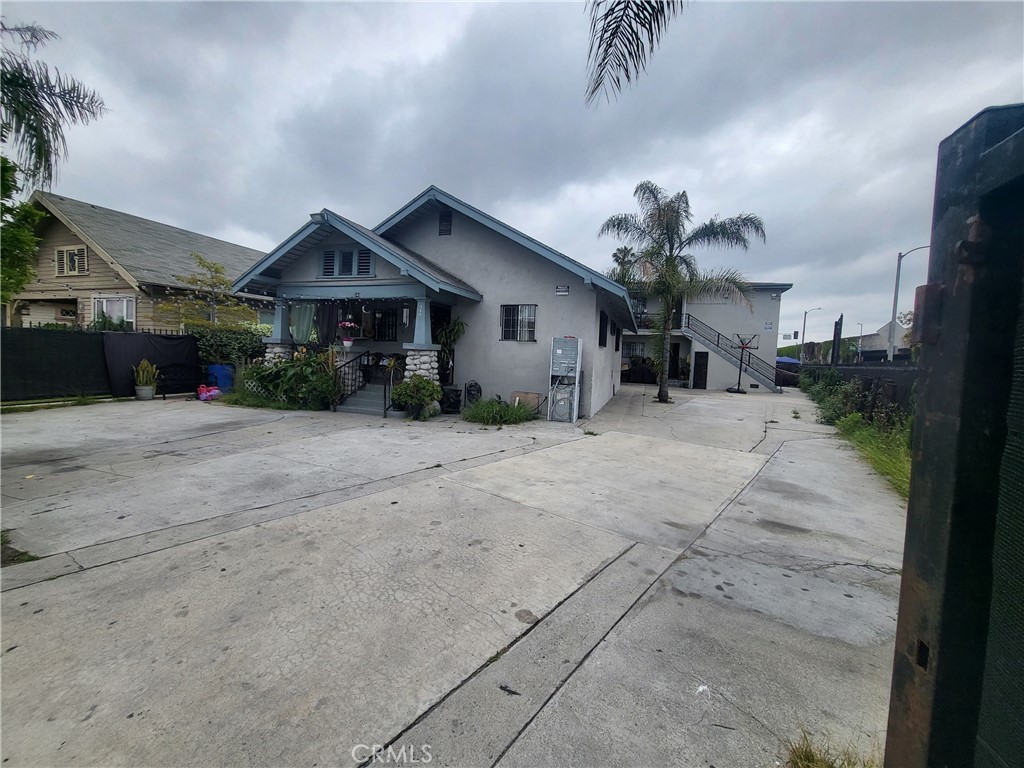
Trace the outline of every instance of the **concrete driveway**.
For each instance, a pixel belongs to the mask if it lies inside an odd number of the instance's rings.
[[[828,429],[814,424],[812,407],[799,395],[676,394],[675,406],[655,405],[643,387],[626,387],[596,418],[573,427],[537,422],[503,430],[482,428],[448,417],[421,424],[322,413],[264,412],[187,401],[109,404],[3,416],[3,522],[15,546],[45,558],[2,570],[4,765],[349,765],[365,761],[375,745],[388,745],[378,762],[454,765],[774,765],[780,741],[802,726],[868,741],[884,728],[904,506]]]

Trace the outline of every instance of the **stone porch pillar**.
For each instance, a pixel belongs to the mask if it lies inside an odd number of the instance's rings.
[[[438,365],[438,353],[441,347],[431,343],[432,332],[430,318],[429,304],[426,297],[418,297],[417,302],[413,343],[403,345],[407,351],[406,362],[406,380],[416,373],[439,384]]]
[[[271,361],[282,359],[290,359],[292,355],[291,345],[288,327],[288,305],[287,300],[278,297],[275,301],[275,312],[270,336],[263,339],[266,349],[265,356],[266,360]]]

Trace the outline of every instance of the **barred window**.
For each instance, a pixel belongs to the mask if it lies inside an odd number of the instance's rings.
[[[638,358],[642,358],[646,356],[645,349],[646,345],[646,341],[628,341],[623,344],[622,356],[627,359]]]
[[[536,315],[537,305],[525,304],[521,305],[501,305],[501,321],[502,331],[501,340],[526,341],[536,341]]]

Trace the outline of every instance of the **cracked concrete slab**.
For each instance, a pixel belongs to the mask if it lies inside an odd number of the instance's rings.
[[[435,478],[408,486],[4,593],[4,755],[11,765],[352,764],[351,749],[358,743],[383,743],[530,626],[524,612],[540,618],[632,543],[620,537]]]
[[[693,446],[683,443],[622,433],[609,433],[452,475],[454,481],[591,525],[615,531],[629,538],[678,550],[683,549],[765,463],[765,457],[727,450]],[[630,460],[625,472],[626,457],[643,457],[642,461]]]

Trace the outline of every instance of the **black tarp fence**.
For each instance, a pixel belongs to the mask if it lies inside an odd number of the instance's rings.
[[[201,379],[197,340],[191,336],[168,336],[145,333],[93,332],[4,327],[0,331],[0,400],[7,402],[48,398],[99,395],[126,397],[134,395],[133,367],[145,358],[158,367],[161,375],[158,393],[170,394],[195,391]]]

